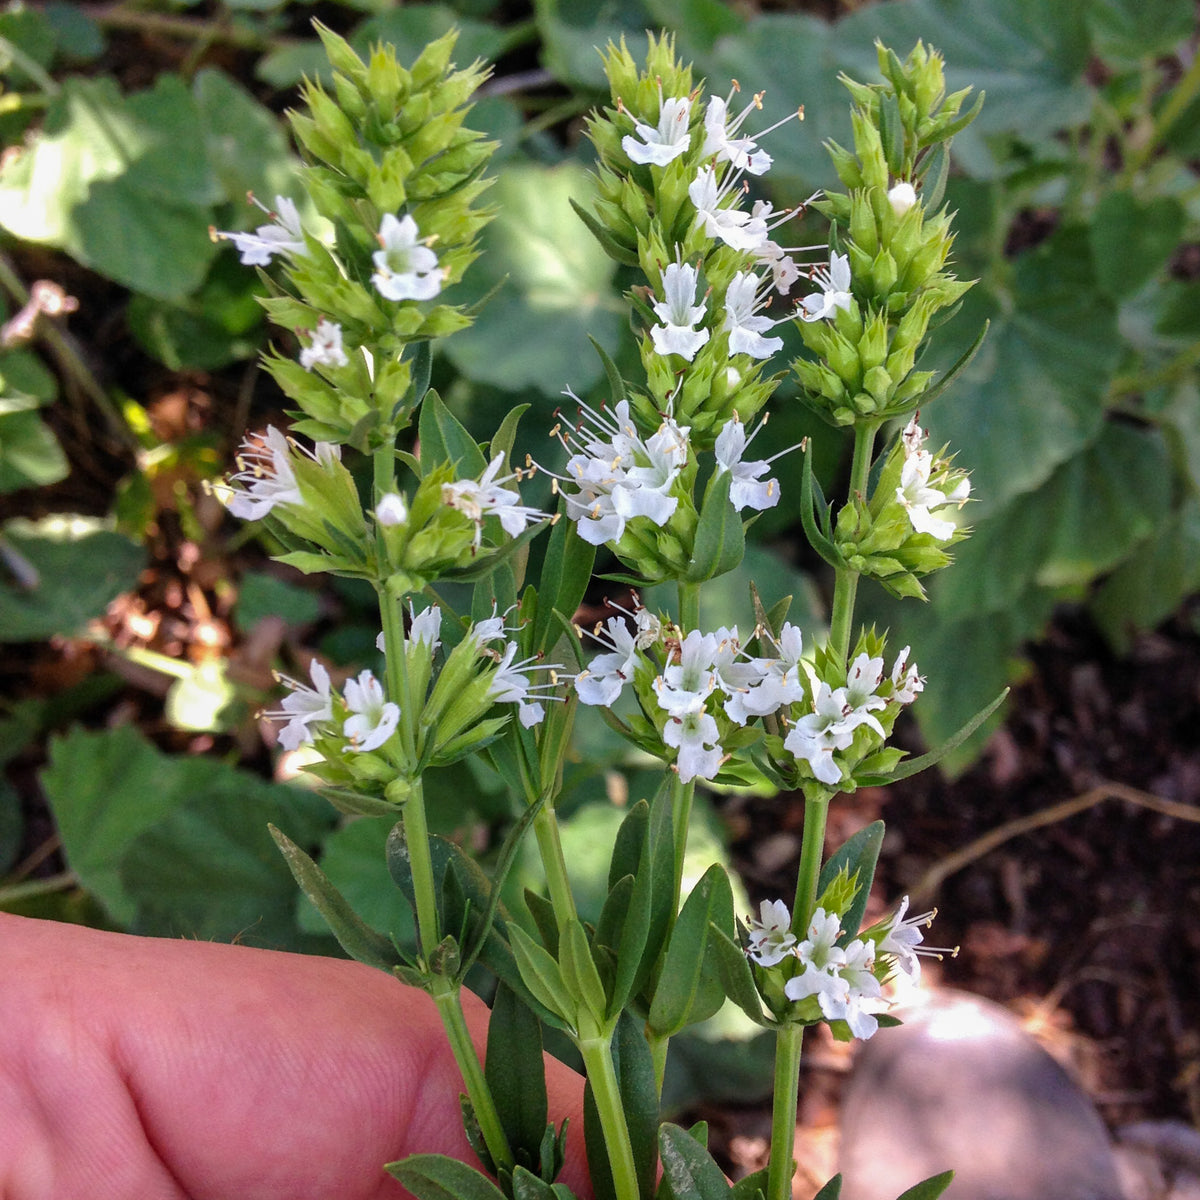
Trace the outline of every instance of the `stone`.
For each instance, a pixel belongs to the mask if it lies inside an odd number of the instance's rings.
[[[896,1012],[905,1025],[882,1030],[860,1047],[842,1105],[840,1167],[844,1177],[841,1200],[893,1200],[918,1181],[952,1168],[957,1174],[945,1195],[949,1200],[1123,1200],[1108,1132],[1088,1096],[1005,1008],[980,998],[946,989],[929,992],[923,1005]]]

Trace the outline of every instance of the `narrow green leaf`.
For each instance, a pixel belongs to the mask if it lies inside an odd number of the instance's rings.
[[[553,957],[558,955],[558,931],[557,916],[551,901],[547,898],[526,888],[524,892],[524,900],[533,918],[543,942]]]
[[[842,1175],[839,1173],[830,1179],[820,1190],[813,1199],[815,1200],[840,1200],[842,1180]]]
[[[596,549],[579,536],[575,522],[566,517],[565,500],[560,500],[559,515],[548,540],[538,590],[538,600],[533,632],[532,647],[534,652],[547,651],[558,638],[559,632],[554,615],[557,611],[569,620],[576,612],[582,600],[593,571]]]
[[[513,1186],[513,1200],[556,1200],[556,1194],[552,1186],[522,1166],[518,1165],[514,1169],[512,1178]]]
[[[664,1179],[669,1187],[674,1200],[725,1200],[730,1194],[731,1188],[723,1173],[707,1150],[687,1132],[675,1124],[664,1123],[659,1132],[659,1144]]]
[[[609,256],[623,265],[636,267],[640,265],[637,255],[616,241],[605,227],[572,198],[570,203],[575,212],[587,227],[589,231]]]
[[[494,458],[498,454],[503,454],[506,459],[510,459],[520,419],[527,410],[531,407],[529,403],[524,403],[515,406],[508,411],[490,444],[489,449],[490,458]]]
[[[1009,693],[1009,688],[1004,688],[990,703],[978,712],[951,737],[934,750],[917,758],[901,763],[894,771],[885,776],[868,775],[856,780],[860,786],[882,786],[914,775],[934,765],[968,739],[1001,705]]]
[[[594,942],[598,946],[603,946],[612,950],[615,958],[627,917],[634,886],[634,876],[630,874],[622,877],[609,891],[597,922]]]
[[[896,1200],[937,1200],[946,1190],[954,1178],[954,1170],[948,1170],[939,1174],[932,1176],[908,1189],[899,1196]]]
[[[856,833],[828,859],[821,871],[817,891],[819,896],[844,866],[851,877],[857,872],[858,890],[849,908],[842,916],[843,935],[838,941],[847,945],[857,933],[864,914],[885,830],[883,821],[875,821]]]
[[[342,947],[350,957],[371,966],[388,971],[402,962],[390,940],[369,927],[357,914],[312,858],[285,834],[273,825],[267,825],[297,883],[321,914]]]
[[[709,944],[713,950],[722,984],[729,998],[755,1023],[765,1028],[774,1028],[773,1022],[764,1015],[762,1002],[754,982],[752,970],[744,952],[728,935],[714,925],[709,930]]]
[[[919,397],[923,408],[942,395],[961,373],[968,367],[982,345],[990,326],[990,321],[985,321],[972,343],[941,378]]]
[[[422,470],[426,474],[442,463],[453,463],[459,478],[481,474],[487,465],[482,453],[467,429],[449,410],[434,389],[426,394],[420,410],[419,425],[419,453]]]
[[[589,340],[595,349],[604,367],[609,387],[611,400],[614,405],[628,398],[628,393],[626,385],[615,362],[602,345],[593,337],[589,336]]]
[[[504,1195],[494,1183],[478,1170],[458,1160],[435,1154],[412,1155],[402,1161],[386,1164],[385,1169],[420,1200],[505,1200]]]
[[[731,1200],[765,1200],[769,1171],[769,1167],[764,1167],[751,1173],[734,1182],[731,1192]]]
[[[489,1020],[485,1075],[509,1143],[517,1155],[524,1150],[532,1163],[536,1161],[547,1123],[547,1097],[540,1025],[537,1016],[521,1000],[513,989],[502,983],[495,993]]]
[[[741,562],[745,545],[743,522],[728,498],[733,477],[731,472],[721,470],[709,483],[704,495],[693,544],[692,559],[685,577],[692,582],[700,582],[711,579],[735,568]]]
[[[724,1001],[724,993],[711,973],[713,958],[707,951],[709,926],[734,928],[732,889],[726,872],[720,864],[713,864],[691,891],[674,927],[649,1014],[648,1025],[657,1036],[673,1036],[689,1024],[704,1020],[715,1013]]]
[[[565,983],[558,964],[542,946],[535,942],[519,925],[511,924],[508,929],[512,950],[523,982],[533,996],[549,1011],[555,1014],[570,1027],[574,1027],[574,1004],[569,990]]]
[[[566,925],[560,940],[560,967],[562,978],[568,990],[578,1003],[582,1003],[597,1023],[603,1025],[605,1021],[608,1007],[608,998],[598,970],[593,959],[587,935],[578,919],[572,919]]]
[[[828,525],[829,517],[822,501],[821,510],[818,514],[812,461],[813,455],[810,441],[803,447],[804,461],[800,506],[800,513],[803,528],[811,546],[825,561],[836,568],[843,566],[842,559],[830,538],[826,536],[818,526],[818,516],[822,525]]]

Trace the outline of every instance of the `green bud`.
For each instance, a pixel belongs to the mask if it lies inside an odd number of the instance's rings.
[[[865,325],[863,333],[858,342],[857,354],[864,372],[883,364],[886,358],[888,349],[888,328],[886,320],[881,313],[872,313]]]
[[[896,284],[898,276],[896,261],[888,250],[884,249],[879,252],[871,266],[870,276],[876,295],[884,298]]]
[[[886,405],[890,391],[893,386],[893,379],[887,370],[881,366],[875,366],[864,373],[863,387],[874,399],[878,407],[882,408]]]
[[[870,193],[860,190],[855,193],[851,202],[849,229],[851,237],[867,259],[876,254],[879,248],[876,217],[869,199]]]
[[[396,777],[389,782],[384,791],[385,797],[389,803],[402,807],[411,797],[413,793],[413,784],[409,779],[402,777]]]
[[[867,188],[876,187],[886,191],[888,184],[889,173],[878,129],[872,124],[861,110],[855,110],[852,114],[855,147],[860,161],[863,184]]]
[[[863,176],[858,161],[852,153],[831,139],[825,141],[825,147],[831,158],[835,172],[845,187],[853,191],[863,187]]]

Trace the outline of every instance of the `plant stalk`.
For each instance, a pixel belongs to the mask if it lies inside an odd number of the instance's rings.
[[[836,575],[829,643],[831,654],[844,666],[848,661],[854,609],[859,573],[848,567],[838,569]],[[849,488],[850,503],[857,497],[866,498],[876,433],[880,426],[879,420],[856,424],[854,451]]]
[[[533,825],[552,903],[561,929],[570,921],[577,919],[577,913],[568,875],[560,837],[556,813],[551,803],[544,803],[534,816]]]
[[[825,828],[829,804],[828,796],[815,798],[806,796],[801,854],[793,910],[793,930],[799,938],[807,927],[816,906],[818,885],[823,856]]]
[[[600,1036],[590,1039],[580,1039],[578,1043],[601,1123],[613,1179],[616,1200],[639,1200],[639,1188],[628,1128],[611,1051],[611,1044],[608,1038]]]
[[[791,1200],[794,1171],[793,1157],[798,1099],[799,1073],[804,1027],[800,1025],[787,1025],[777,1030],[771,1139],[766,1200]]]

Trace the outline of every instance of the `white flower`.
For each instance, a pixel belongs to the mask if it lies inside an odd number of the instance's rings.
[[[727,289],[724,303],[725,317],[723,328],[729,335],[729,349],[731,354],[744,353],[756,359],[768,358],[782,348],[783,340],[777,337],[769,338],[762,336],[778,322],[757,313],[765,301],[764,293],[759,290],[759,279],[752,271],[735,273]]]
[[[912,184],[907,181],[901,181],[894,185],[887,193],[887,197],[895,215],[902,218],[913,206],[917,200],[916,192]]]
[[[782,295],[787,295],[790,291],[791,287],[800,277],[801,272],[794,259],[777,242],[767,239],[756,250],[756,261],[770,267],[772,274],[772,286]]]
[[[321,317],[319,320],[311,345],[301,350],[299,357],[300,363],[305,370],[311,370],[313,366],[320,365],[336,367],[347,366],[348,359],[343,349],[341,325]]]
[[[233,491],[226,503],[231,513],[242,519],[257,519],[266,516],[276,504],[302,504],[302,497],[291,464],[291,450],[287,437],[271,425],[261,440],[244,439],[236,460],[241,470],[230,477],[229,484],[244,484],[242,489]]]
[[[896,966],[915,982],[919,981],[921,970],[919,956],[924,953],[939,958],[941,953],[933,948],[919,948],[924,939],[919,927],[929,928],[937,910],[931,910],[906,918],[909,898],[904,896],[884,936],[878,941],[877,948],[879,953],[893,956]]]
[[[630,134],[622,138],[622,148],[634,163],[664,166],[688,150],[690,140],[689,127],[692,100],[688,97],[670,98],[662,101],[660,92],[660,113],[657,128],[635,120],[636,138]]]
[[[730,501],[738,511],[747,507],[761,511],[776,505],[780,496],[777,480],[760,478],[774,460],[798,447],[790,447],[765,460],[742,461],[746,450],[766,422],[766,417],[751,434],[746,435],[743,424],[735,414],[723,428],[717,439],[714,449],[719,471],[729,471],[733,476],[730,489]]]
[[[638,638],[629,629],[621,616],[608,618],[603,628],[598,625],[591,635],[600,644],[609,648],[608,652],[595,656],[585,670],[576,675],[574,685],[581,702],[592,706],[611,707],[620,695],[626,683],[632,679],[638,655]]]
[[[915,663],[910,663],[909,658],[911,650],[910,646],[905,646],[897,657],[891,675],[893,689],[892,698],[902,705],[911,704],[924,689],[925,681],[919,674]]]
[[[387,527],[403,525],[408,521],[408,508],[404,497],[397,493],[384,493],[375,508],[375,517],[378,524]]]
[[[442,502],[459,511],[476,525],[473,547],[478,548],[481,543],[483,519],[490,515],[498,518],[505,533],[512,537],[519,535],[529,523],[542,519],[547,515],[535,508],[523,505],[519,493],[502,485],[520,477],[518,472],[497,479],[498,472],[504,456],[502,452],[493,458],[479,480],[464,480],[446,483],[442,488]]]
[[[713,779],[718,772],[725,753],[718,743],[719,733],[715,719],[705,711],[703,699],[694,695],[683,708],[677,705],[663,730],[663,740],[666,745],[678,749],[676,766],[681,782],[688,783],[694,778]]]
[[[758,251],[767,239],[768,227],[767,222],[733,206],[723,206],[722,202],[734,188],[731,180],[718,187],[715,169],[710,165],[701,169],[687,190],[697,211],[697,221],[703,224],[706,236],[720,239],[735,250]]]
[[[876,711],[886,706],[886,699],[876,694],[876,690],[882,681],[884,672],[884,665],[882,657],[872,657],[864,652],[856,656],[847,673],[847,683],[844,690],[844,702],[854,711]]]
[[[773,163],[770,155],[760,149],[751,137],[735,137],[751,110],[761,109],[761,92],[738,116],[730,120],[727,100],[714,96],[710,98],[704,119],[705,137],[702,154],[705,159],[714,156],[720,161],[728,161],[737,169],[757,176],[765,173]]]
[[[394,214],[384,214],[377,238],[382,248],[372,255],[376,270],[370,279],[381,295],[394,301],[411,300],[427,300],[439,295],[445,273],[439,268],[436,253],[419,240],[418,226],[410,214],[398,219]]]
[[[309,726],[313,723],[332,719],[332,710],[329,673],[321,663],[314,659],[310,662],[309,673],[314,687],[310,688],[286,676],[276,677],[292,691],[282,700],[280,710],[266,712],[261,715],[273,720],[287,720],[287,724],[279,731],[278,740],[285,750],[295,751],[301,743],[312,743],[313,733]]]
[[[212,236],[231,240],[240,254],[240,260],[243,265],[269,266],[274,254],[304,255],[307,251],[298,211],[294,202],[280,194],[275,197],[276,212],[269,210],[249,193],[247,198],[271,218],[271,223],[260,226],[252,233],[213,231]]]
[[[660,707],[673,716],[682,716],[693,710],[697,703],[702,707],[717,686],[717,678],[714,668],[719,642],[718,636],[692,629],[671,654],[671,659],[653,683]]]
[[[759,918],[751,917],[747,951],[748,956],[760,966],[769,967],[776,965],[793,952],[797,945],[797,940],[791,930],[791,916],[784,900],[766,901],[760,903]]]
[[[800,318],[809,322],[831,316],[838,308],[849,310],[852,300],[850,289],[851,279],[848,255],[831,253],[829,268],[819,266],[812,269],[812,279],[822,289],[803,298],[800,303]]]
[[[759,679],[750,686],[731,695],[724,705],[725,713],[738,724],[745,725],[752,717],[768,715],[803,698],[805,691],[805,684],[801,677],[800,664],[802,649],[802,631],[789,622],[785,622],[775,643],[779,657],[755,659],[760,671]],[[765,631],[759,636],[771,638]]]
[[[954,522],[935,515],[936,511],[951,505],[961,507],[970,496],[970,482],[964,473],[955,479],[950,491],[946,492],[931,484],[931,478],[939,465],[924,445],[926,435],[917,423],[915,414],[901,435],[905,459],[901,472],[901,483],[896,489],[896,499],[906,510],[913,528],[916,532],[929,534],[937,540],[944,541],[952,537],[957,528]],[[947,472],[941,471],[940,478],[948,481]]]
[[[412,604],[410,600],[410,623],[409,640],[413,645],[423,643],[428,646],[431,654],[435,653],[440,644],[440,630],[442,618],[441,606],[435,603],[426,608],[418,615],[414,613]]]
[[[661,528],[675,511],[679,500],[669,492],[688,461],[688,428],[680,426],[667,414],[656,433],[644,440],[632,420],[628,402],[622,399],[610,414],[598,412],[579,402],[581,419],[573,431],[564,433],[561,424],[553,431],[572,456],[568,462],[566,480],[578,486],[578,493],[566,496],[567,512],[585,541],[596,546],[622,538],[627,520],[643,515]]]
[[[677,354],[690,362],[701,347],[709,341],[710,333],[708,329],[695,330],[693,326],[704,318],[706,311],[704,304],[694,304],[697,281],[697,269],[690,265],[676,262],[667,265],[663,273],[664,300],[653,303],[654,312],[664,324],[652,327],[651,334],[655,349],[659,355]]]
[[[541,699],[559,699],[555,696],[536,696],[539,691],[543,692],[556,686],[556,681],[537,685],[532,684],[526,673],[538,669],[555,671],[559,664],[539,664],[534,657],[514,663],[515,656],[519,648],[517,642],[508,642],[501,658],[489,689],[490,696],[497,702],[512,702],[518,704],[518,718],[524,727],[529,728],[543,720],[546,714]]]
[[[841,780],[841,767],[833,760],[833,752],[850,747],[857,728],[865,723],[881,736],[885,736],[883,728],[867,708],[855,708],[849,701],[846,688],[831,689],[827,682],[821,681],[816,686],[813,712],[798,719],[785,740],[785,747],[799,760],[807,761],[816,779],[828,785],[837,785]]]
[[[838,974],[848,985],[844,1000],[829,1007],[834,1010],[825,1014],[831,1018],[845,1020],[854,1037],[864,1040],[869,1039],[879,1027],[875,1014],[888,1006],[881,998],[881,985],[873,973],[875,948],[871,941],[855,939],[844,949],[845,961]]]
[[[385,700],[382,686],[369,669],[364,669],[358,677],[347,681],[344,690],[345,705],[351,714],[343,723],[343,735],[351,742],[347,749],[359,752],[373,751],[388,741],[397,728],[401,711],[396,703]]]
[[[828,914],[819,906],[814,912],[806,931],[806,938],[796,947],[796,955],[804,966],[804,971],[786,982],[784,990],[788,999],[795,1001],[816,995],[822,1012],[831,1020],[843,1011],[850,984],[837,973],[845,962],[845,953],[836,943],[840,931],[840,919],[836,913]]]

